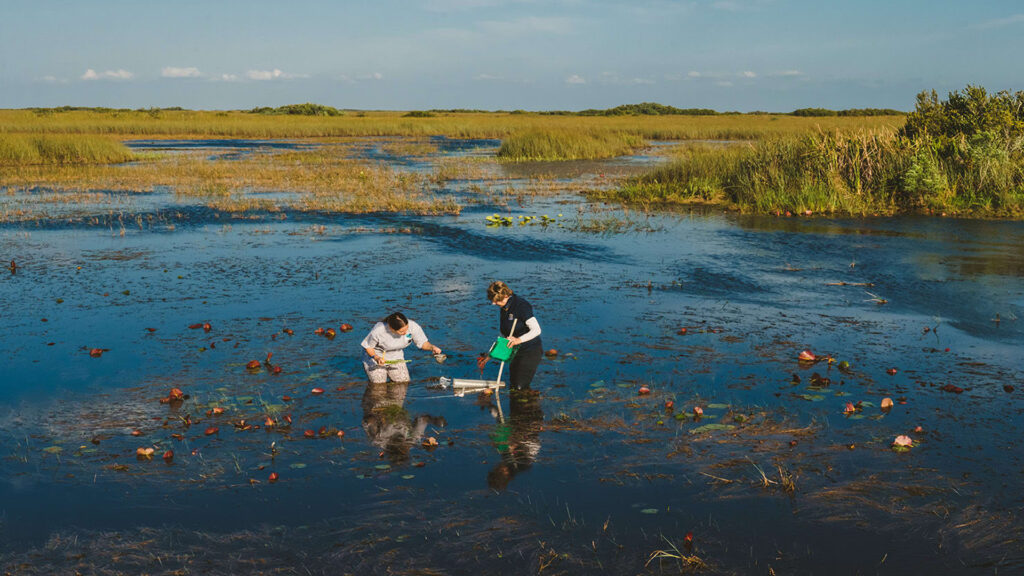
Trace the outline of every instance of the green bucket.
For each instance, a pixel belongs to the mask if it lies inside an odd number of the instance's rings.
[[[503,337],[499,337],[491,348],[489,353],[490,357],[503,362],[507,362],[515,355],[516,349],[508,345],[508,339]]]

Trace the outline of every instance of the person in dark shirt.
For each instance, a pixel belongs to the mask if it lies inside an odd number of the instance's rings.
[[[510,364],[510,381],[509,386],[511,390],[528,390],[543,355],[543,349],[540,336],[541,328],[533,312],[533,308],[529,302],[514,293],[504,282],[496,281],[491,283],[487,290],[488,301],[499,307],[499,326],[501,335],[509,339],[509,345],[518,348]]]

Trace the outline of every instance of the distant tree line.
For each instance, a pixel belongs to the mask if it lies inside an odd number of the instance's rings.
[[[270,115],[290,115],[313,116],[342,116],[343,112],[333,107],[324,105],[311,103],[307,102],[308,103],[287,105],[278,107],[257,107],[248,111],[248,113]]]
[[[834,110],[823,108],[803,108],[792,111],[789,115],[801,117],[806,117],[857,116],[886,116],[905,115],[905,112],[898,110],[886,108],[870,108],[854,109]]]

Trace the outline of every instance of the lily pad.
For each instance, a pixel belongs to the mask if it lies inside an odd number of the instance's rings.
[[[593,388],[600,388],[605,387],[606,384],[604,380],[599,380],[589,385]]]
[[[640,511],[641,513],[646,514],[656,514],[660,511],[659,510],[655,508],[645,508]]]
[[[390,464],[380,464],[375,466],[375,469],[380,470],[388,470],[392,467],[391,466]]]
[[[295,463],[290,465],[290,468],[295,469],[302,469],[306,467],[306,464],[302,463]]]
[[[411,474],[407,474],[401,476],[402,479],[407,480],[413,479],[416,476]]]
[[[689,433],[692,434],[697,434],[707,432],[725,430],[730,430],[735,429],[735,426],[730,424],[710,423],[701,426],[690,430]]]
[[[707,405],[707,408],[712,409],[725,409],[729,408],[729,404],[716,403],[712,403]]]
[[[51,446],[41,450],[45,453],[52,454],[60,454],[64,449],[60,446]]]
[[[824,396],[816,394],[794,394],[795,397],[803,399],[808,401],[815,402],[822,401],[824,398]]]

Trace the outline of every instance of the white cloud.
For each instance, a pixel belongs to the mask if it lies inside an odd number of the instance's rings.
[[[998,19],[988,21],[978,24],[972,27],[984,29],[998,28],[1021,23],[1024,23],[1024,14],[1015,14],[1010,16]]]
[[[259,70],[249,70],[245,75],[251,80],[269,80],[281,78],[285,75],[280,69],[275,69],[271,71]]]
[[[83,80],[125,80],[130,79],[134,76],[133,73],[123,69],[119,69],[115,71],[108,70],[100,73],[98,73],[93,69],[87,69],[80,78]]]
[[[749,71],[744,71],[740,73],[741,76],[745,78],[756,78],[757,76],[756,72],[751,71],[747,70]]]
[[[227,82],[235,82],[240,80],[239,75],[226,73],[221,75],[215,79],[217,80]]]
[[[50,84],[67,84],[68,80],[50,75],[47,75],[36,79],[36,81],[45,83]]]
[[[491,81],[500,81],[505,79],[501,76],[487,74],[479,74],[473,77],[474,80]]]
[[[163,68],[160,75],[165,78],[194,78],[202,76],[199,69],[195,67],[173,67],[169,66]]]
[[[789,70],[784,70],[778,73],[779,76],[789,77],[798,76],[802,76],[803,74],[800,70],[791,69]]]
[[[687,77],[692,78],[698,78],[703,77],[701,73],[697,71],[690,71],[687,73]]]
[[[272,70],[250,70],[246,72],[246,77],[251,80],[261,81],[303,78],[309,77],[307,75],[287,73],[275,68]]]
[[[576,74],[574,74],[566,78],[565,82],[568,84],[585,84],[586,80],[582,77]]]

